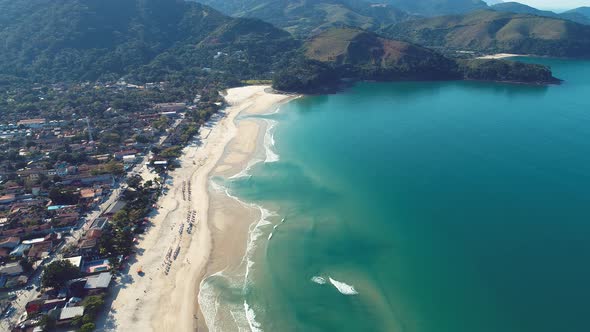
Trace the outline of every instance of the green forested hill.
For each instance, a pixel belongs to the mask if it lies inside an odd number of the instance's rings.
[[[387,4],[373,4],[364,0],[202,0],[202,2],[232,16],[257,18],[271,23],[296,35],[307,35],[313,32],[331,27],[348,26],[374,30],[386,25],[411,19],[412,16]]]
[[[266,69],[279,50],[288,51],[298,46],[289,34],[266,23],[255,20],[230,18],[207,6],[176,0],[26,0],[17,1],[0,0],[0,74],[27,78],[40,81],[94,80],[98,78],[115,78],[128,73],[138,73],[150,76],[164,74],[169,70],[186,69],[190,67],[213,67],[220,64],[222,68],[238,68],[242,71]],[[218,61],[214,61],[214,56],[219,51],[228,52]],[[229,53],[240,51],[238,55]]]
[[[295,89],[299,91],[319,89],[324,82],[329,86],[339,83],[341,78],[386,80],[435,79],[454,79],[464,77],[461,67],[473,73],[472,77],[505,80],[507,67],[493,64],[484,71],[477,71],[481,66],[459,66],[457,62],[427,48],[392,38],[388,39],[362,29],[344,27],[324,29],[310,37],[304,45],[287,32],[257,19],[228,17],[205,5],[177,0],[26,0],[16,1],[0,0],[0,83],[7,87],[13,78],[43,83],[76,81],[115,80],[124,77],[131,81],[145,82],[162,80],[181,81],[199,76],[202,80],[236,84],[239,80],[278,77],[277,81],[298,84],[302,81],[308,82]],[[531,24],[527,41],[534,36],[548,36],[556,40],[570,41],[565,21],[553,20],[549,26]],[[440,30],[448,33],[458,21],[466,27],[470,24],[462,15],[432,19],[442,21]],[[448,39],[438,32],[434,34],[418,34],[420,42],[455,45],[456,39]],[[422,25],[429,30],[431,20],[421,20],[404,26],[412,28],[400,31],[409,32]],[[494,45],[482,34],[471,38],[484,46]],[[547,72],[540,70],[533,76],[546,83]],[[487,21],[479,16],[468,16],[476,26]],[[388,17],[388,12],[376,6],[374,16]],[[313,12],[300,16],[306,20],[314,20]],[[332,15],[339,15],[339,10],[327,10]],[[517,32],[527,31],[519,26]],[[404,37],[416,37],[410,33]],[[518,81],[518,75],[510,79]]]
[[[371,1],[376,3],[383,2],[412,14],[427,16],[436,16],[443,15],[464,13],[487,8],[487,4],[483,1],[479,0],[381,0],[383,1],[375,0]]]
[[[385,38],[374,33],[352,28],[332,28],[312,37],[303,46],[303,58],[297,58],[280,70],[275,77],[273,85],[276,89],[285,91],[308,92],[320,92],[333,89],[343,80],[374,80],[383,81],[406,80],[442,80],[465,79],[504,81],[513,81],[544,84],[556,82],[549,68],[542,66],[505,61],[491,60],[457,60],[448,58],[437,52],[414,44]]]
[[[472,50],[491,53],[500,52],[566,57],[590,57],[590,26],[580,24],[565,20],[530,15],[509,13],[486,10],[464,15],[454,15],[417,20],[393,25],[383,30],[383,34],[391,38],[406,40],[423,45],[433,47],[440,47],[458,50]]]

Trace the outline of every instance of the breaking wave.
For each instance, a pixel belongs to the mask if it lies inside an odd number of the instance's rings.
[[[330,278],[328,278],[330,282],[341,294],[348,295],[354,295],[358,294],[358,293],[353,286],[340,281],[338,281],[329,277]]]
[[[264,145],[266,156],[265,163],[270,163],[279,161],[280,159],[279,155],[273,151],[275,144],[274,134],[275,132],[275,128],[278,122],[274,120],[266,119],[268,126],[265,134],[264,141]]]
[[[323,277],[319,276],[315,276],[311,278],[311,281],[317,284],[318,284],[322,285],[326,283],[326,279]]]

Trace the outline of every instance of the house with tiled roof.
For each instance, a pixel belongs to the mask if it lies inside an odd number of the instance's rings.
[[[8,248],[13,249],[19,245],[21,241],[19,237],[8,237],[1,240],[0,241],[0,248]]]

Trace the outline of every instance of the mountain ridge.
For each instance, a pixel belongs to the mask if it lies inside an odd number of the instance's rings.
[[[374,33],[352,28],[332,28],[308,39],[303,46],[303,56],[293,61],[276,74],[273,80],[273,87],[278,90],[292,92],[307,93],[330,92],[336,89],[344,81],[372,80],[381,81],[426,80],[458,80],[465,79],[536,83],[540,84],[557,83],[548,67],[509,61],[491,60],[458,60],[449,58],[433,50],[407,42],[389,39]]]
[[[585,6],[581,7],[575,8],[564,13],[564,14],[573,13],[583,15],[588,18],[590,18],[590,6]]]
[[[517,14],[487,10],[483,10],[464,15],[453,15],[415,20],[390,26],[384,29],[382,33],[389,38],[405,40],[429,47],[466,51],[476,51],[486,53],[510,53],[562,57],[590,57],[590,26],[584,25],[561,19],[549,18],[525,14]]]
[[[289,34],[266,23],[258,20],[230,18],[205,5],[180,1],[156,0],[131,0],[127,1],[109,0],[64,0],[57,2],[49,0],[31,0],[19,2],[0,0],[0,8],[7,9],[0,13],[0,41],[4,46],[0,51],[0,72],[6,75],[30,78],[34,80],[49,79],[56,81],[79,80],[93,80],[103,77],[115,78],[137,71],[142,67],[150,65],[154,60],[176,53],[175,61],[182,60],[181,66],[188,67],[195,64],[197,58],[202,63],[201,67],[214,66],[213,55],[220,51],[257,50],[247,45],[256,44],[262,49],[277,46],[275,51],[292,49],[297,46]],[[244,55],[245,59],[255,64],[265,61],[271,56],[259,52],[254,56]],[[222,43],[211,38],[216,33],[221,35],[223,29],[226,40]],[[172,64],[164,64],[153,70],[165,71]],[[180,50],[185,50],[185,58],[179,55]],[[236,62],[233,67],[241,68]]]
[[[590,17],[585,16],[580,13],[574,12],[568,12],[559,14],[551,11],[545,10],[540,10],[531,6],[526,5],[518,2],[504,2],[490,6],[490,8],[497,11],[517,13],[518,14],[528,14],[540,16],[570,20],[577,23],[588,25],[590,25]]]
[[[370,30],[375,30],[388,24],[410,19],[413,17],[403,11],[386,4],[374,4],[361,0],[247,0],[243,1],[233,0],[200,0],[205,4],[217,9],[230,16],[239,17],[257,18],[269,22],[298,36],[305,36],[332,27],[352,26]]]
[[[426,16],[434,16],[465,13],[486,8],[489,6],[484,1],[480,0],[383,0],[381,1],[412,14]]]
[[[428,80],[459,79],[466,77],[465,70],[474,71],[472,66],[463,66],[435,51],[397,38],[380,35],[360,28],[336,27],[326,28],[303,41],[269,23],[257,19],[228,17],[210,7],[192,2],[160,0],[64,0],[57,2],[50,0],[30,0],[19,2],[0,0],[0,19],[0,43],[9,47],[0,49],[0,77],[15,77],[41,83],[94,81],[113,82],[122,78],[131,82],[150,82],[174,80],[180,84],[196,80],[222,82],[227,85],[237,85],[241,80],[258,79],[268,80],[287,67],[290,71],[287,81],[303,77],[314,82],[325,82],[329,85],[337,84],[341,78],[380,80]],[[475,66],[485,79],[550,82],[550,71],[527,65],[516,71],[517,75],[508,76],[509,66],[486,62],[489,70],[481,71],[483,64]],[[523,75],[527,70],[533,73],[530,77]]]

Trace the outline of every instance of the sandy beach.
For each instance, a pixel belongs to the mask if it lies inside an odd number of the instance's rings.
[[[201,131],[200,143],[188,146],[180,159],[181,167],[171,173],[167,183],[169,191],[159,199],[157,213],[150,219],[152,226],[139,243],[136,257],[131,260],[129,273],[117,280],[107,300],[107,304],[112,303],[110,311],[97,323],[97,331],[206,331],[207,327],[199,308],[197,297],[201,280],[208,275],[239,264],[246,249],[249,226],[259,218],[258,210],[240,203],[223,194],[212,192],[209,179],[215,175],[231,176],[243,170],[255,154],[260,150],[265,128],[265,122],[249,118],[237,119],[238,115],[267,113],[293,97],[269,92],[269,86],[251,86],[227,90],[225,98],[229,106],[208,123]],[[140,266],[145,275],[140,276],[136,272]],[[188,224],[194,219],[193,227],[190,234]]]
[[[525,56],[526,55],[516,54],[503,53],[499,53],[497,54],[487,55],[476,58],[479,59],[503,59],[513,57]]]

